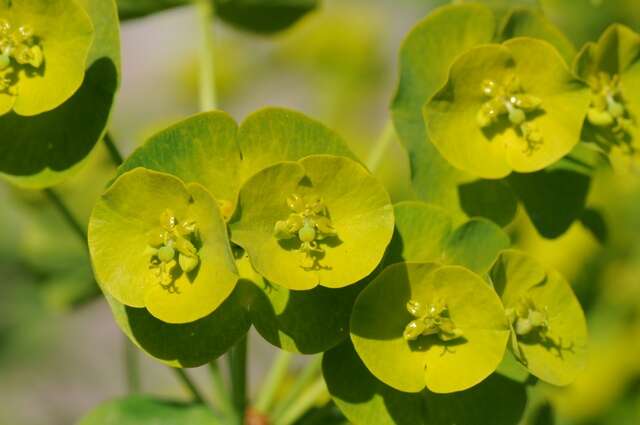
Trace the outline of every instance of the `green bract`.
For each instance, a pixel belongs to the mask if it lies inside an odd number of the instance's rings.
[[[570,286],[558,272],[545,270],[535,260],[523,253],[516,251],[504,251],[492,269],[491,276],[496,290],[501,297],[512,327],[511,348],[514,355],[532,374],[545,381],[557,385],[566,385],[572,382],[585,364],[587,336],[586,322],[581,308]]]
[[[80,86],[84,77],[86,60],[93,38],[94,32],[91,20],[83,8],[74,0],[21,0],[0,2],[0,116],[12,110],[21,115],[32,116],[51,110],[67,100]]]
[[[372,375],[359,358],[352,345],[347,342],[325,353],[323,360],[323,374],[332,398],[351,423],[358,425],[449,425],[453,424],[476,425],[514,425],[521,419],[527,403],[527,395],[524,385],[497,374],[493,374],[479,384],[467,390],[448,394],[438,394],[425,390],[419,393],[407,393],[398,391],[390,387]]]
[[[99,405],[79,421],[77,425],[106,425],[110,424],[127,425],[142,425],[152,423],[156,425],[172,425],[179,424],[202,425],[217,425],[217,419],[210,409],[201,404],[186,404],[178,402],[162,400],[140,395],[133,395],[126,398],[112,400]]]
[[[543,202],[529,202],[533,195],[542,194],[561,199],[568,198],[565,190],[556,190],[557,183],[566,181],[565,176],[559,176],[553,185],[546,184],[551,178],[533,173],[517,175],[518,184],[514,185],[512,180],[476,180],[449,164],[435,147],[426,131],[422,110],[425,103],[446,84],[450,68],[459,56],[477,46],[524,36],[542,39],[556,47],[566,61],[572,60],[575,50],[571,44],[546,18],[537,11],[529,8],[516,8],[508,12],[499,25],[491,10],[483,5],[470,3],[444,6],[433,12],[412,29],[403,43],[400,53],[400,75],[398,88],[392,107],[394,123],[400,139],[407,150],[411,163],[412,185],[419,198],[443,207],[452,213],[456,221],[462,220],[465,215],[470,217],[483,216],[503,226],[511,222],[515,214],[519,198],[525,201],[526,210],[540,232],[548,237],[556,237],[567,229],[566,222],[555,223],[552,230],[539,217],[568,215],[568,210],[555,203]],[[542,178],[546,181],[544,186],[537,187]],[[578,216],[569,217],[569,225]]]
[[[215,11],[218,17],[240,29],[261,34],[271,34],[286,29],[294,24],[305,15],[318,7],[319,0],[210,0],[215,6]],[[153,13],[165,10],[173,7],[187,5],[190,0],[118,0],[119,14],[123,20],[141,17]]]
[[[411,165],[413,186],[417,194],[425,201],[435,203],[455,212],[459,210],[457,190],[451,188],[468,177],[448,163],[440,154],[427,136],[422,112],[423,106],[446,82],[450,66],[458,56],[476,45],[491,42],[497,29],[493,14],[489,8],[478,4],[464,4],[462,5],[450,5],[439,8],[414,27],[402,44],[400,52],[400,73],[398,87],[392,106],[394,124],[400,139],[408,152]]]
[[[474,48],[459,57],[452,66],[447,84],[425,105],[424,116],[429,136],[442,155],[455,166],[472,174],[486,178],[503,178],[513,171],[528,172],[539,170],[555,162],[571,151],[578,142],[589,95],[584,85],[572,76],[562,58],[550,43],[526,37],[521,37],[507,41],[501,45],[485,45]]]
[[[351,322],[351,338],[356,350],[369,370],[381,381],[400,391],[417,392],[425,388],[437,393],[446,393],[464,390],[478,384],[495,370],[503,357],[509,335],[509,326],[498,297],[481,277],[460,266],[441,266],[431,263],[400,263],[388,267],[360,294],[354,307]],[[418,319],[422,324],[414,324]]]
[[[217,309],[207,316],[192,322],[180,324],[170,324],[156,318],[145,308],[135,308],[123,305],[107,293],[105,295],[117,324],[133,343],[149,355],[163,363],[173,367],[195,367],[200,366],[224,354],[246,334],[251,325],[246,309],[247,282],[241,279],[232,293]]]
[[[224,353],[253,323],[258,331],[270,342],[287,350],[311,353],[323,351],[337,344],[347,336],[351,307],[360,285],[335,290],[319,287],[309,291],[290,291],[286,288],[264,280],[252,267],[245,253],[238,253],[237,266],[242,278],[231,296],[213,313],[197,321],[180,325],[167,324],[153,317],[146,309],[127,307],[111,297],[107,296],[118,324],[131,339],[153,357],[171,365],[198,366]],[[239,191],[244,182],[259,171],[282,161],[295,161],[313,154],[329,154],[356,159],[339,136],[322,125],[298,113],[284,109],[268,108],[250,115],[239,127],[227,113],[217,112],[204,113],[187,119],[155,135],[129,157],[119,170],[119,174],[141,167],[174,175],[186,183],[196,182],[202,184],[218,201],[224,216],[229,217],[234,211]],[[331,315],[322,314],[331,308]],[[271,224],[271,236],[276,222]]]
[[[250,115],[240,126],[225,112],[207,112],[185,119],[152,137],[129,157],[118,171],[122,173],[137,167],[142,167],[172,174],[187,182],[198,182],[210,191],[225,209],[224,214],[227,218],[233,213],[240,188],[245,181],[264,168],[283,161],[295,161],[312,154],[332,154],[356,159],[342,138],[321,124],[293,111],[277,108],[266,108]]]
[[[97,143],[104,135],[118,85],[120,65],[119,27],[115,0],[66,0],[44,1],[27,0],[12,2],[13,7],[34,8],[40,24],[33,25],[34,35],[51,37],[51,46],[43,39],[43,56],[42,75],[28,79],[30,86],[39,87],[37,104],[49,103],[53,109],[34,115],[24,116],[22,111],[17,109],[0,116],[0,134],[12,135],[3,139],[0,145],[0,176],[19,186],[38,189],[56,185],[80,169]],[[6,7],[7,1],[0,1],[1,7]],[[52,39],[57,33],[62,39]]]
[[[294,162],[280,163],[258,172],[243,185],[239,196],[237,212],[230,222],[232,241],[245,249],[256,271],[270,281],[290,289],[303,290],[313,288],[318,285],[335,288],[343,287],[356,282],[371,273],[379,263],[392,236],[394,223],[392,204],[383,186],[359,164],[347,158],[328,155],[313,155]]]
[[[439,207],[420,202],[408,201],[394,205],[396,231],[387,251],[384,261],[385,265],[401,262],[435,262],[443,264],[461,265],[477,273],[482,274],[487,272],[495,261],[500,251],[510,246],[509,238],[500,227],[487,220],[475,218],[468,221],[454,229],[452,215]]]
[[[336,345],[348,337],[349,321],[353,304],[362,288],[362,284],[352,285],[342,288],[328,288],[321,286],[305,291],[290,290],[267,281],[254,271],[246,253],[237,263],[242,278],[252,283],[247,286],[247,297],[243,301],[248,308],[248,316],[261,336],[270,343],[287,351],[311,354],[322,352]]]
[[[89,244],[96,277],[103,289],[121,303],[131,307],[145,307],[154,316],[168,323],[187,323],[205,317],[217,308],[231,293],[238,279],[237,273],[226,235],[226,229],[215,200],[201,185],[195,184],[186,185],[174,176],[137,168],[121,176],[99,200],[93,211],[89,227]]]
[[[640,35],[628,28],[621,25],[611,25],[601,36],[597,43],[587,43],[575,60],[574,66],[576,74],[588,83],[591,89],[591,102],[586,121],[587,125],[584,134],[585,140],[596,143],[609,153],[614,166],[622,170],[633,170],[640,173],[640,129],[638,119],[640,112]]]

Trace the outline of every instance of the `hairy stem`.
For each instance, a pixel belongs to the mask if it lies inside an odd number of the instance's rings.
[[[199,47],[200,51],[199,56],[200,63],[199,76],[199,89],[200,111],[209,111],[217,108],[217,95],[215,81],[215,57],[214,50],[215,46],[214,39],[214,2],[210,0],[195,0],[198,16],[200,35]]]
[[[288,409],[298,396],[320,373],[322,357],[318,355],[311,360],[300,373],[289,390],[287,391],[287,395],[280,401],[275,406],[273,410],[272,417],[277,418],[282,416],[284,412]]]
[[[273,403],[277,391],[280,387],[287,373],[290,364],[293,357],[292,353],[285,351],[280,351],[273,363],[263,383],[257,396],[256,401],[254,406],[257,411],[264,413],[268,413]]]
[[[117,168],[123,163],[123,157],[114,142],[113,138],[110,133],[106,133],[103,139],[103,141],[108,151],[112,161]]]
[[[85,228],[80,223],[67,206],[57,192],[50,188],[43,190],[49,200],[59,212],[76,235],[81,240],[83,245],[87,246],[87,236]]]
[[[392,121],[388,120],[381,134],[371,150],[368,158],[366,164],[370,171],[373,173],[378,169],[383,159],[385,154],[395,137],[395,129]]]

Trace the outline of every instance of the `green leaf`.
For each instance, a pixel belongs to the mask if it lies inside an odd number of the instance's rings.
[[[586,359],[587,329],[584,314],[570,286],[558,272],[551,270],[546,270],[533,259],[524,253],[509,250],[502,253],[491,273],[495,289],[500,296],[507,311],[520,311],[525,305],[530,319],[532,308],[543,316],[546,323],[543,328],[535,328],[527,333],[513,334],[511,349],[516,357],[526,366],[531,373],[542,380],[555,385],[569,385],[584,366]],[[513,328],[518,329],[517,322],[522,315],[518,312],[518,316],[513,323]]]
[[[495,372],[499,374],[519,383],[525,384],[530,376],[528,370],[518,361],[510,350],[507,350],[503,359]]]
[[[28,117],[11,112],[0,117],[0,133],[13,135],[0,145],[0,176],[19,186],[38,189],[55,185],[74,173],[83,165],[96,144],[103,136],[110,114],[118,82],[120,65],[119,50],[119,28],[114,0],[74,0],[73,4],[80,4],[93,22],[93,41],[83,66],[80,80],[82,84],[69,99],[51,111]],[[57,30],[64,28],[74,28],[74,23],[64,24],[59,20],[55,20]]]
[[[398,203],[394,207],[396,230],[384,261],[385,265],[401,262],[436,262],[444,264],[461,265],[477,273],[483,273],[487,272],[496,259],[500,251],[509,247],[510,243],[509,237],[496,225],[484,219],[472,219],[453,230],[451,214],[439,207],[420,202],[410,201]],[[430,235],[426,239],[424,235]]]
[[[148,396],[133,395],[125,398],[117,399],[106,402],[97,407],[79,421],[77,425],[174,425],[179,424],[202,425],[216,425],[220,423],[212,412],[205,406],[156,399]]]
[[[118,171],[118,175],[139,167],[145,168],[174,175],[185,182],[201,183],[217,200],[235,203],[241,180],[239,174],[241,155],[236,142],[237,125],[230,116],[223,112],[206,112],[186,119],[168,128],[153,136],[127,158]]]
[[[513,38],[526,36],[547,41],[555,47],[564,59],[567,64],[571,64],[576,54],[576,48],[572,43],[540,10],[528,7],[519,7],[511,10],[506,16],[500,30],[499,40],[504,41]]]
[[[604,245],[608,240],[609,231],[607,223],[601,211],[594,208],[586,208],[580,218],[581,223],[596,239],[600,244]]]
[[[280,31],[289,27],[295,23],[305,15],[318,7],[319,0],[215,0],[216,6],[216,11],[219,17],[225,21],[239,28],[250,31],[262,34],[268,34]]]
[[[121,20],[125,20],[143,17],[150,14],[160,12],[175,7],[189,4],[189,0],[117,0],[118,12]]]
[[[440,205],[453,212],[459,213],[458,195],[454,187],[465,178],[463,174],[451,166],[440,154],[427,137],[421,108],[446,82],[450,66],[458,55],[477,45],[490,42],[493,38],[495,30],[495,22],[493,14],[487,7],[476,4],[459,5],[445,6],[435,11],[414,27],[403,43],[400,52],[400,75],[398,87],[392,106],[393,119],[399,137],[408,152],[411,163],[412,184],[419,197],[428,202]]]
[[[239,341],[248,331],[250,327],[250,323],[245,307],[246,294],[251,283],[241,280],[232,294],[214,312],[203,318],[190,323],[180,324],[172,324],[161,321],[150,314],[147,309],[129,307],[122,304],[106,293],[105,296],[110,306],[116,322],[121,329],[136,345],[150,356],[161,362],[174,367],[197,367],[203,365],[225,353]]]
[[[538,0],[463,0],[459,3],[478,3],[489,7],[494,13],[498,21],[502,22],[506,20],[508,16],[515,8],[520,9],[526,8],[534,11],[539,8]]]
[[[120,302],[131,307],[146,307],[152,315],[168,323],[187,323],[205,317],[216,309],[232,291],[238,279],[237,272],[227,237],[227,231],[214,198],[199,184],[184,185],[179,179],[170,175],[138,168],[122,175],[102,196],[94,208],[89,225],[89,245],[96,278],[103,290]],[[170,253],[168,258],[164,258],[163,249]],[[186,262],[193,262],[193,266],[187,267]]]
[[[494,372],[503,357],[509,333],[508,324],[498,297],[481,277],[462,267],[456,266],[441,266],[431,263],[398,263],[387,268],[360,294],[354,307],[351,322],[351,338],[358,354],[368,368],[378,379],[398,390],[408,392],[418,392],[425,388],[437,393],[449,393],[463,390],[478,384]],[[414,318],[407,310],[408,301],[416,301],[424,306],[444,305],[455,328],[461,332],[462,336],[446,341],[436,335],[420,336],[413,342],[402,337],[406,327]]]
[[[602,34],[597,43],[587,43],[576,57],[574,68],[577,75],[589,83],[592,93],[592,100],[583,135],[584,141],[596,143],[609,153],[612,165],[618,170],[640,172],[640,131],[636,118],[640,112],[640,41],[640,35],[628,28],[618,24],[613,24]],[[603,123],[599,120],[607,118]]]
[[[583,212],[589,190],[591,179],[589,175],[563,168],[562,163],[557,166],[541,171],[527,174],[513,173],[508,178],[508,182],[523,204],[525,209],[533,224],[541,235],[551,239],[556,238],[564,234],[575,221],[580,218]]]
[[[285,29],[293,25],[305,15],[318,7],[320,0],[212,0],[215,4],[215,10],[218,17],[228,23],[240,29],[260,34],[271,34]],[[120,16],[123,20],[135,18],[162,11],[170,8],[189,4],[189,0],[118,0],[118,4]]]
[[[513,425],[521,419],[526,405],[526,394],[524,386],[495,373],[473,388],[452,394],[437,394],[426,391],[417,394],[400,392],[386,385],[372,375],[358,357],[351,344],[345,343],[325,353],[323,360],[323,373],[331,396],[340,409],[351,422],[357,425],[484,425]]]
[[[363,285],[358,284],[336,289],[319,286],[308,291],[293,291],[266,281],[252,269],[247,256],[245,256],[238,262],[241,275],[252,282],[248,295],[249,315],[257,331],[271,344],[287,351],[306,354],[313,354],[326,351],[348,337],[349,321],[353,304]]]
[[[215,111],[199,114],[184,120],[155,135],[133,153],[118,170],[119,175],[138,166],[175,175],[184,181],[201,183],[217,200],[229,202],[228,215],[232,212],[241,186],[248,178],[262,169],[281,161],[296,161],[306,156],[317,154],[332,154],[355,159],[354,155],[338,135],[321,124],[297,112],[278,108],[267,108],[251,114],[239,127],[227,113]]]
[[[460,56],[452,66],[448,83],[425,105],[424,114],[428,134],[443,156],[458,168],[483,178],[503,178],[513,171],[530,172],[544,168],[566,155],[580,141],[580,131],[590,96],[584,85],[573,77],[560,55],[549,43],[531,38],[522,37],[507,41],[501,45],[488,45],[475,48]],[[526,113],[511,100],[513,95],[523,97],[528,96],[542,103]],[[484,88],[488,83],[494,86],[490,95],[483,96]],[[489,108],[492,112],[485,112]]]
[[[229,223],[232,241],[246,250],[254,268],[269,281],[294,290],[312,289],[318,285],[334,288],[340,288],[354,283],[370,274],[379,263],[392,236],[394,223],[392,206],[386,190],[363,166],[347,158],[330,155],[312,155],[295,162],[283,162],[264,169],[249,179],[241,189],[236,213]],[[322,211],[310,216],[290,204],[292,199],[298,197],[306,210],[313,204],[312,198],[317,198]],[[291,222],[292,216],[301,222],[295,229],[284,237],[278,237],[274,230],[279,223]],[[323,219],[328,222],[332,232],[326,233],[319,224]],[[302,233],[307,226],[313,234],[309,241],[305,241]]]
[[[584,0],[538,0],[539,5],[550,19],[557,24],[561,31],[569,37],[577,45],[582,45],[597,38],[611,23],[615,22],[636,28],[640,25],[640,16],[636,0],[608,0],[604,1]]]
[[[460,207],[468,217],[485,217],[503,227],[511,223],[516,214],[518,205],[517,199],[511,187],[504,180],[484,180],[481,179],[466,183],[462,183],[458,187]]]

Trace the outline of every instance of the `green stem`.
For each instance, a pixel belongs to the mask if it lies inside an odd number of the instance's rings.
[[[304,391],[284,412],[281,417],[275,418],[274,425],[291,425],[304,415],[316,403],[319,398],[326,390],[326,385],[322,377],[318,377],[315,382]]]
[[[373,147],[366,162],[368,168],[373,173],[377,170],[383,160],[384,156],[395,136],[395,129],[392,121],[390,119],[386,124],[380,136]]]
[[[225,417],[232,418],[236,417],[234,406],[232,401],[230,398],[221,373],[217,360],[214,360],[209,363],[209,369],[214,390],[213,393],[214,402],[216,406],[222,413]]]
[[[198,18],[200,30],[200,41],[199,46],[200,52],[199,57],[200,61],[199,82],[200,111],[206,111],[216,109],[217,105],[217,95],[215,81],[214,26],[215,18],[214,2],[210,0],[195,0],[198,14]]]
[[[87,243],[87,235],[85,229],[76,218],[64,202],[57,192],[49,188],[44,190],[45,193],[49,200],[55,207],[59,212],[74,232],[82,242],[85,247]]]
[[[139,393],[141,388],[140,383],[139,361],[138,354],[133,344],[125,337],[123,338],[124,348],[124,356],[127,387],[128,393],[133,394]]]
[[[106,133],[103,139],[104,143],[115,166],[118,167],[123,163],[123,158],[120,152],[115,144],[113,139],[110,133]]]
[[[171,368],[174,372],[179,380],[190,394],[193,400],[197,403],[202,404],[206,404],[204,399],[201,393],[197,388],[194,383],[183,368]]]
[[[244,420],[246,407],[246,386],[247,376],[246,371],[247,349],[247,336],[245,335],[231,350],[228,355],[231,374],[232,390],[232,399],[238,421],[237,422],[238,425],[242,425]]]
[[[269,371],[258,394],[254,407],[261,413],[268,413],[275,397],[277,391],[280,387],[288,371],[289,366],[293,357],[292,353],[282,350],[278,354]]]
[[[287,391],[287,395],[279,402],[275,406],[273,410],[272,417],[277,418],[281,417],[296,399],[299,395],[318,375],[320,373],[322,358],[321,356],[315,356],[305,367],[294,382],[291,388]]]

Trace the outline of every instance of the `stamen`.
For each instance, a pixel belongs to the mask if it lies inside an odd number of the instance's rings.
[[[191,273],[199,264],[199,258],[197,250],[193,243],[196,236],[197,230],[195,222],[189,220],[179,221],[171,209],[166,209],[159,217],[159,226],[150,232],[148,240],[150,256],[150,268],[157,278],[160,285],[170,293],[180,293],[175,285],[175,277],[174,270],[178,267],[184,273]]]
[[[319,196],[312,194],[303,197],[293,193],[286,201],[288,207],[293,211],[286,220],[280,220],[275,223],[274,230],[274,237],[279,240],[284,240],[296,238],[300,241],[299,251],[310,257],[314,253],[320,253],[324,251],[316,242],[335,235],[337,235],[328,215],[327,209],[323,201]]]
[[[409,300],[406,306],[408,312],[416,319],[408,323],[403,332],[403,338],[407,341],[412,341],[421,336],[433,335],[437,335],[440,340],[445,342],[462,337],[463,335],[462,331],[456,327],[454,322],[449,316],[447,306],[443,303],[438,301],[426,306],[415,300]]]
[[[527,113],[536,111],[541,108],[542,101],[538,97],[524,93],[521,85],[517,77],[510,75],[500,86],[492,80],[483,80],[481,90],[484,96],[490,98],[480,108],[476,116],[478,127],[487,128],[498,122],[501,116],[506,114],[510,124],[516,127],[526,142],[525,153],[532,154],[542,141],[542,135],[533,124],[527,121]]]

